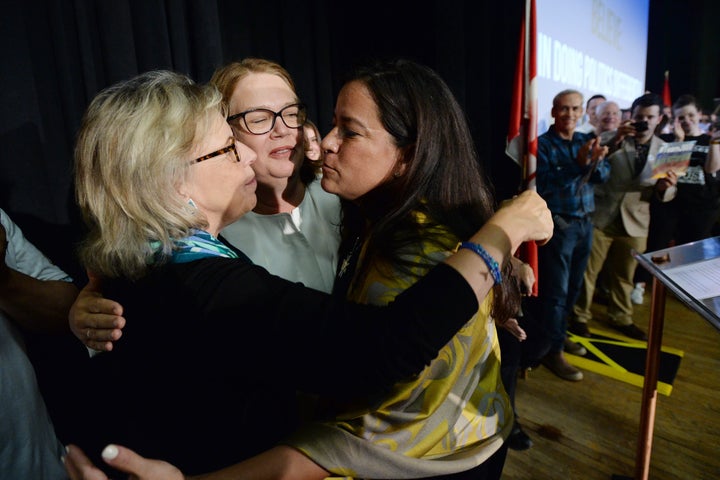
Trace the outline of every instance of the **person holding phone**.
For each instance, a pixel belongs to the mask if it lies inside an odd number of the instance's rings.
[[[659,148],[664,142],[653,134],[662,117],[662,98],[656,94],[646,94],[635,99],[632,105],[633,120],[620,127],[613,138],[620,139],[619,147],[608,157],[612,174],[608,181],[595,187],[595,209],[591,216],[593,225],[592,248],[583,277],[582,287],[571,317],[569,331],[579,335],[589,337],[588,320],[592,318],[591,308],[598,277],[601,270],[605,273],[606,285],[609,290],[607,309],[609,326],[629,337],[640,340],[647,340],[647,334],[633,323],[631,293],[633,286],[633,277],[637,263],[631,251],[645,252],[650,218],[650,201],[654,198],[665,202],[674,199],[677,176],[671,171],[662,180],[653,178],[653,161]]]
[[[650,205],[650,222],[647,243],[647,251],[656,251],[672,245],[679,245],[710,237],[720,216],[720,152],[716,144],[717,140],[702,131],[699,126],[701,114],[700,106],[694,96],[685,94],[677,98],[672,107],[674,122],[674,133],[659,135],[665,142],[696,141],[690,159],[690,163],[686,173],[677,179],[677,196],[669,202],[652,201]],[[642,303],[646,285],[652,278],[645,269],[637,269],[635,277],[634,303]]]

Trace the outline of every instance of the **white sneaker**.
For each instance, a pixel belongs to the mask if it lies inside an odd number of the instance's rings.
[[[645,286],[639,283],[636,283],[631,293],[631,299],[632,303],[639,305],[643,305],[644,298]]]

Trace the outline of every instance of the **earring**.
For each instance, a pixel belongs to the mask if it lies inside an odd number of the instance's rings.
[[[399,178],[401,175],[402,174],[398,171],[395,171],[393,174],[393,175],[395,178]]]

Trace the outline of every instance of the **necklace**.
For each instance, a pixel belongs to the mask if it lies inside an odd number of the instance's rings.
[[[360,238],[359,236],[355,238],[352,248],[347,252],[342,261],[340,268],[338,272],[337,278],[340,279],[344,276],[349,266],[351,265],[353,258],[357,252],[360,242]]]

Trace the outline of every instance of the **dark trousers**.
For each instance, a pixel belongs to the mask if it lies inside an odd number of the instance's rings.
[[[567,319],[578,297],[591,248],[593,228],[590,218],[558,218],[554,215],[555,225],[553,236],[549,242],[538,249],[539,270],[537,279],[540,304],[540,314],[550,346],[549,351],[554,353],[562,351],[567,329]]]

